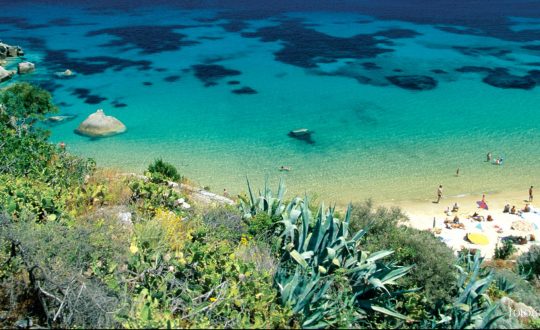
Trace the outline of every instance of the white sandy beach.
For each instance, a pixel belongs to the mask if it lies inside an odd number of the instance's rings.
[[[478,207],[477,202],[481,200],[482,196],[475,196],[465,195],[444,197],[439,204],[429,200],[423,201],[413,201],[393,202],[387,205],[383,202],[383,206],[400,206],[410,218],[409,226],[419,229],[426,230],[433,227],[433,222],[435,217],[435,228],[441,228],[439,236],[449,246],[458,251],[463,247],[481,250],[483,257],[492,258],[494,253],[495,247],[501,238],[509,236],[526,236],[532,234],[537,239],[524,245],[515,245],[519,253],[528,250],[532,244],[540,244],[540,205],[538,201],[529,203],[532,209],[530,213],[525,213],[521,216],[502,212],[506,204],[515,205],[517,210],[523,209],[528,198],[527,189],[519,192],[504,192],[487,195],[485,199],[489,209],[485,210]],[[466,238],[467,233],[484,233],[489,239],[489,245],[478,245],[470,243]],[[466,229],[447,229],[443,221],[447,218],[451,220],[457,214]],[[527,232],[519,231],[512,229],[512,223],[521,219],[531,224],[534,230]],[[485,221],[479,222],[468,218],[476,211],[485,218],[490,214],[494,220],[490,222]],[[445,214],[446,207],[451,207],[457,202],[459,206],[459,211],[454,213],[450,217]]]

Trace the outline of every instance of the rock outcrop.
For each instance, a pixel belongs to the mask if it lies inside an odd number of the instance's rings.
[[[0,59],[8,57],[13,57],[24,56],[24,52],[21,47],[17,46],[11,46],[7,44],[3,43],[0,42]]]
[[[24,74],[33,72],[35,69],[35,64],[30,62],[22,62],[18,64],[17,70],[18,74]]]
[[[87,119],[83,121],[75,131],[77,133],[85,136],[94,137],[105,137],[114,135],[122,133],[126,131],[126,127],[124,124],[114,117],[105,115],[102,109],[98,109],[94,114],[89,115]]]
[[[0,82],[3,82],[7,80],[11,79],[15,72],[7,70],[0,66]]]
[[[308,129],[304,128],[300,129],[294,130],[288,133],[288,136],[296,139],[304,141],[309,144],[313,144],[315,143],[311,136],[313,132]]]

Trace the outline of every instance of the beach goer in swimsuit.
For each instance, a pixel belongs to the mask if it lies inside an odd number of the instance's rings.
[[[532,202],[533,200],[533,187],[532,185],[529,189],[529,202]]]
[[[228,193],[227,189],[224,188],[223,192],[223,196],[225,197],[229,197],[229,193]]]
[[[456,171],[456,175],[458,178],[460,171],[460,170],[458,167]]]
[[[509,213],[510,211],[510,206],[511,205],[507,204],[504,206],[503,213]]]
[[[437,199],[436,203],[439,203],[441,198],[442,198],[443,192],[443,186],[441,185],[439,185],[437,192]]]
[[[281,171],[290,171],[290,167],[282,166],[278,169]]]
[[[528,205],[530,204],[526,204],[523,210],[521,211],[524,212],[530,212],[531,210],[530,206]]]
[[[510,211],[510,214],[516,214],[516,209],[515,205],[513,206],[512,207]]]
[[[492,158],[492,153],[490,152],[488,152],[487,157],[487,162],[490,162]]]
[[[489,222],[493,221],[493,217],[490,215],[487,216],[487,221],[491,221]]]
[[[456,202],[453,207],[452,210],[452,212],[457,212],[459,210],[459,206],[457,202]]]

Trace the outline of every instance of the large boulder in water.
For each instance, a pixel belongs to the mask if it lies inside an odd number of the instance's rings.
[[[0,82],[2,82],[11,79],[15,72],[7,70],[0,66]]]
[[[116,118],[111,116],[106,116],[102,109],[98,109],[94,114],[89,115],[87,119],[83,121],[75,131],[76,133],[87,136],[92,137],[105,137],[114,135],[122,133],[126,131],[126,126]]]
[[[397,86],[405,89],[414,90],[429,90],[434,89],[437,85],[437,81],[433,78],[428,76],[420,75],[397,75],[395,76],[389,76],[385,78],[391,82],[391,83]]]
[[[35,69],[35,64],[30,62],[22,62],[18,64],[18,74],[23,74],[33,72]]]
[[[311,136],[313,132],[308,129],[304,128],[299,129],[288,132],[288,136],[296,139],[304,141],[309,144],[313,144],[315,143],[312,138]]]

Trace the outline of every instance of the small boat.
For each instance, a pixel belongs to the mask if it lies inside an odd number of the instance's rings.
[[[312,134],[310,133],[312,132],[308,130],[310,129],[305,128],[301,128],[301,129],[294,130],[289,132],[289,135],[295,137],[300,137],[304,136]]]
[[[311,136],[313,132],[306,128],[302,128],[300,129],[294,130],[289,132],[288,135],[289,137],[304,141],[309,144],[313,144],[316,143],[312,140]]]

